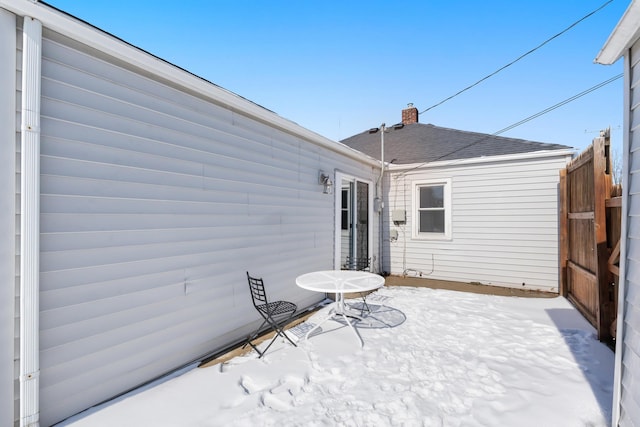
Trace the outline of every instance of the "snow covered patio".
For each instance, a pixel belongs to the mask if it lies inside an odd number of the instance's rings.
[[[597,341],[594,330],[564,298],[526,298],[486,295],[411,287],[384,287],[367,298],[373,313],[357,328],[365,343],[362,349],[349,328],[337,322],[328,322],[307,341],[301,339],[297,348],[278,340],[261,360],[255,352],[211,367],[197,369],[197,363],[175,375],[63,422],[65,426],[280,426],[424,426],[608,426],[611,414],[614,355],[609,348]],[[326,306],[290,332],[303,337],[305,329],[322,320],[328,311]]]

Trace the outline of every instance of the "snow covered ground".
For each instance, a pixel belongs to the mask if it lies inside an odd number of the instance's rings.
[[[362,348],[351,330],[343,323],[328,321],[306,341],[302,337],[297,348],[278,340],[262,360],[253,352],[220,365],[200,369],[193,367],[176,376],[79,415],[61,424],[74,427],[95,426],[491,426],[607,426],[610,422],[614,357],[611,350],[597,341],[594,330],[565,299],[502,297],[423,288],[389,287],[367,297],[372,313],[357,327],[366,345]],[[328,314],[326,306],[291,332],[298,337]]]

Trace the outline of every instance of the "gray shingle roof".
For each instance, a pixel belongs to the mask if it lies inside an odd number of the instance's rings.
[[[385,134],[385,162],[395,159],[394,164],[406,164],[464,159],[480,157],[527,153],[539,151],[562,150],[572,149],[569,146],[531,141],[440,127],[430,124],[412,123],[400,129],[390,129]],[[378,159],[380,158],[380,146],[381,138],[379,132],[372,134],[366,131],[340,141],[348,146]]]

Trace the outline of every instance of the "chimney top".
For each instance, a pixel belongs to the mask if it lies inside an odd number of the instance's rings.
[[[419,113],[417,108],[413,106],[413,103],[408,103],[406,108],[402,110],[402,123],[405,125],[416,123],[418,123],[418,117]]]

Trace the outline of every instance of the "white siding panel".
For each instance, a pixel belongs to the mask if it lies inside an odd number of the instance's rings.
[[[637,66],[640,61],[640,44],[634,43],[631,47],[631,54],[629,58],[632,71],[629,81],[630,87],[635,88],[640,82],[640,73],[637,73]]]
[[[636,109],[631,110],[629,115],[629,119],[632,130],[640,126],[640,109],[634,108]]]
[[[640,169],[640,156],[636,155],[632,152],[629,157],[629,168],[631,173],[637,173]],[[638,149],[640,149],[640,141],[638,144]],[[639,133],[633,133],[635,134],[633,135],[637,134]],[[637,182],[636,184],[633,185],[637,185]]]
[[[640,306],[627,303],[626,308],[628,311],[626,316],[624,337],[625,345],[625,352],[623,355],[623,369],[622,384],[623,392],[621,396],[622,415],[620,424],[624,426],[629,425],[633,426],[640,418],[640,380],[634,373],[640,372],[640,333],[637,326],[640,321],[637,314],[640,313]]]
[[[618,423],[622,427],[637,426],[640,419],[640,155],[640,132],[639,123],[640,106],[638,102],[638,85],[640,77],[640,67],[637,54],[640,48],[640,43],[636,42],[632,50],[631,57],[626,59],[631,65],[631,73],[626,80],[630,85],[628,97],[630,105],[629,117],[630,123],[625,123],[629,128],[629,135],[625,145],[625,154],[628,158],[629,169],[626,184],[627,199],[623,202],[626,206],[626,223],[622,230],[626,230],[626,248],[624,252],[626,266],[625,273],[624,294],[618,304],[622,304],[624,317],[618,320],[623,323],[623,337],[617,349],[621,356],[619,361],[620,377],[619,403],[620,415]]]
[[[566,164],[565,156],[550,156],[549,158],[471,165],[452,166],[447,168],[414,170],[409,172],[391,172],[389,180],[392,191],[388,202],[389,210],[404,209],[408,215],[406,224],[394,224],[386,217],[387,225],[399,231],[399,239],[393,243],[385,239],[385,256],[390,257],[391,274],[408,274],[437,279],[479,283],[503,286],[558,291],[558,194],[559,172]],[[451,179],[452,236],[450,240],[412,239],[412,205],[413,181]]]
[[[372,167],[224,108],[199,96],[157,81],[65,39],[46,32],[43,50],[41,191],[41,421],[46,426],[244,337],[260,323],[250,300],[245,271],[264,277],[271,299],[289,299],[303,308],[324,297],[295,287],[295,276],[312,270],[332,268],[334,248],[334,197],[323,194],[317,182],[318,170],[344,172],[373,182],[377,173]],[[377,224],[370,224],[375,229],[373,247],[377,247]]]
[[[629,144],[630,142],[629,154],[631,154],[636,153],[639,149],[640,151],[640,135],[634,130],[638,130],[633,128],[632,127],[632,131],[629,137]],[[636,166],[632,168],[631,167],[630,172],[636,172],[638,169],[637,162],[630,161],[630,164],[632,164]]]

